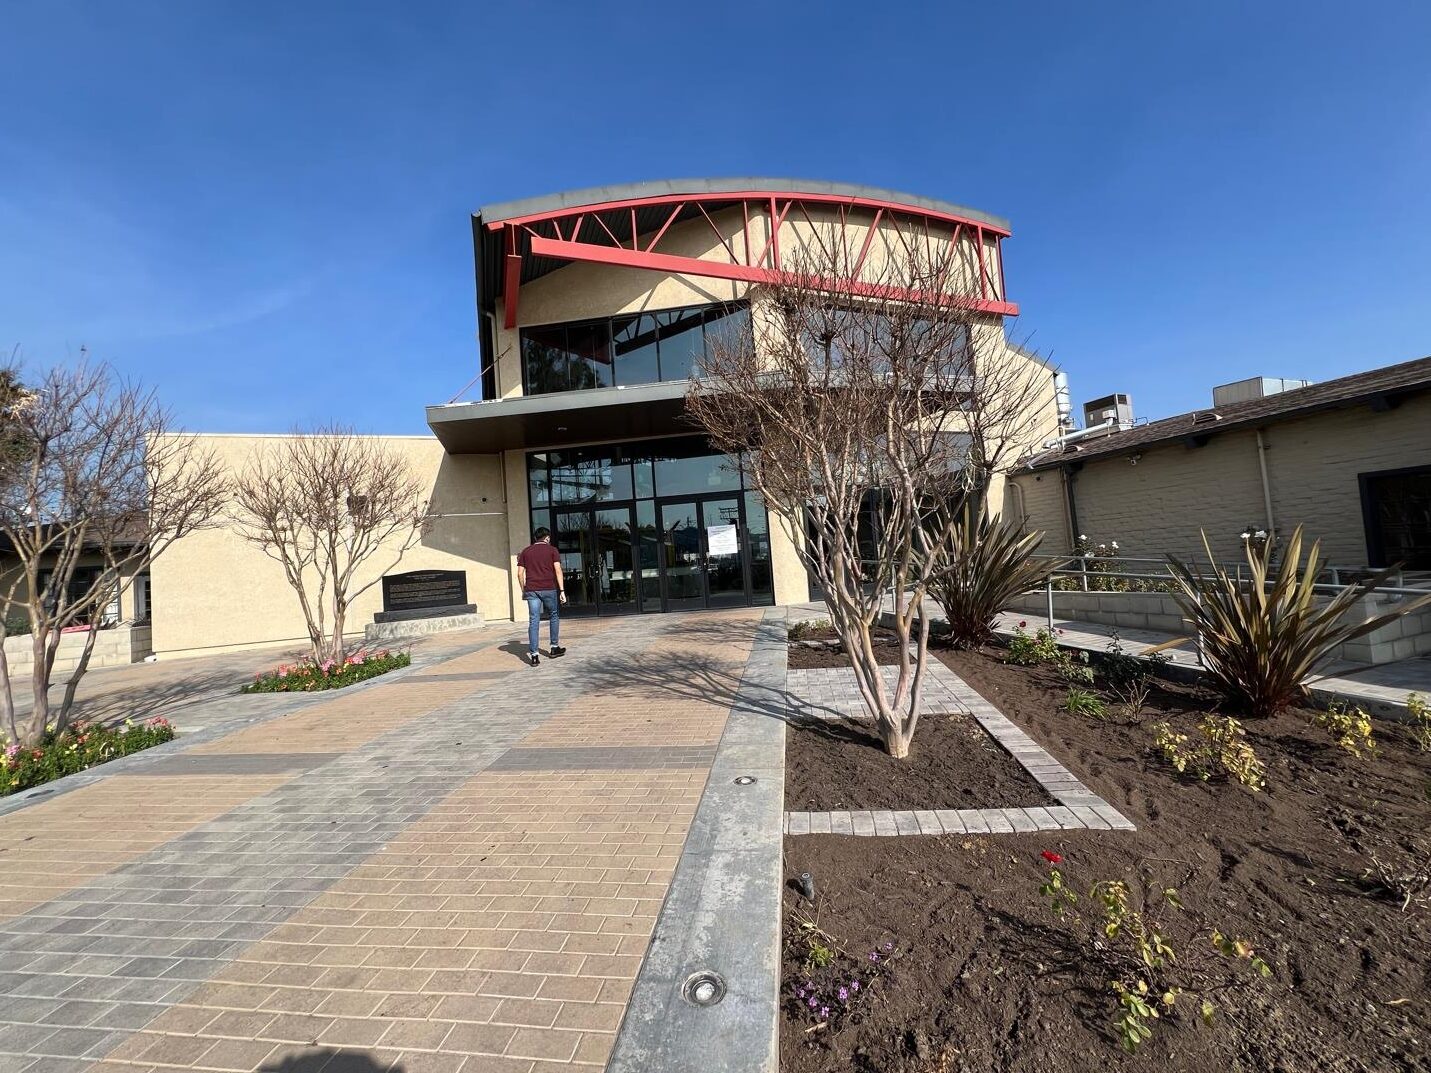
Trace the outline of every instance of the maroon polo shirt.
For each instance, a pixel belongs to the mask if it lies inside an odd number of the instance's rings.
[[[529,592],[549,591],[558,589],[556,566],[560,559],[560,555],[556,548],[549,543],[540,542],[529,545],[517,557],[517,564],[524,569],[526,577],[524,591]]]

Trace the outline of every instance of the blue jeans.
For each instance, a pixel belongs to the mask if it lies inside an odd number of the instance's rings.
[[[525,591],[524,596],[529,610],[529,652],[538,652],[541,615],[544,608],[549,616],[550,643],[553,648],[557,647],[559,642],[560,604],[558,590]]]

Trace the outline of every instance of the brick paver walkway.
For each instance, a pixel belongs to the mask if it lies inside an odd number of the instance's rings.
[[[401,1070],[405,1073],[497,1073],[603,1069],[697,805],[751,644],[757,612],[571,623],[571,655],[533,669],[520,664],[504,631],[494,630],[490,645],[226,734],[0,817],[0,1069],[7,1073],[174,1070]],[[677,667],[700,665],[700,688],[681,688]]]

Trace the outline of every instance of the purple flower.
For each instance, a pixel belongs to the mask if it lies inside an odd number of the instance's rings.
[[[820,1016],[823,1018],[827,1018],[830,1012],[829,1007],[822,1007],[820,1011]]]
[[[878,962],[880,959],[878,952],[872,951],[869,956],[870,960],[873,962]]]
[[[894,946],[893,941],[887,941],[880,945],[884,951],[889,952],[893,950]]]
[[[812,996],[808,1000],[807,1004],[809,1008],[813,1009],[818,1006],[818,1002],[816,998]]]
[[[841,987],[838,992],[838,997],[841,1002],[847,1002],[849,997],[849,991],[846,987]]]
[[[862,986],[858,980],[852,980],[850,984],[850,990],[854,992],[858,992]]]
[[[806,990],[803,988],[798,988],[795,993],[797,998],[804,999],[806,996]]]

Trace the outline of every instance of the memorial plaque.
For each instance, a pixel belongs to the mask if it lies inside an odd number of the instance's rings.
[[[472,605],[467,603],[466,571],[454,570],[422,570],[382,577],[383,611],[375,619],[380,622],[420,617],[431,617],[449,614],[471,613]]]

